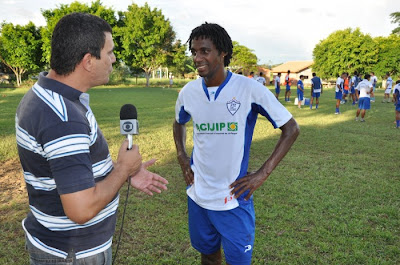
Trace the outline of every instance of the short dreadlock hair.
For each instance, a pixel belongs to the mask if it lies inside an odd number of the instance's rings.
[[[205,23],[199,26],[192,30],[191,34],[188,40],[189,45],[189,49],[191,48],[192,40],[200,38],[210,39],[213,43],[218,51],[228,53],[224,58],[224,66],[228,66],[232,57],[233,50],[233,46],[232,41],[229,35],[224,28],[218,25],[219,24],[209,23],[205,22]]]

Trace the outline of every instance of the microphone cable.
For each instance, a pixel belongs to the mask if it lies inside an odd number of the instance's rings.
[[[129,177],[128,180],[128,187],[123,211],[122,216],[120,231],[119,233],[118,240],[115,252],[113,256],[112,264],[114,264],[115,261],[117,256],[121,240],[123,230],[124,220],[125,217],[128,200],[129,195],[130,191],[131,181],[131,177]]]

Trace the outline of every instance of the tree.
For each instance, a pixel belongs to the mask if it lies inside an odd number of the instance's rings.
[[[378,37],[374,39],[377,47],[378,54],[378,58],[377,63],[374,68],[375,74],[378,76],[384,76],[388,71],[391,75],[395,75],[400,73],[400,35],[394,34],[387,37]]]
[[[51,48],[51,41],[52,33],[56,25],[61,18],[66,15],[75,12],[79,12],[92,14],[100,17],[107,21],[114,28],[117,24],[117,19],[115,16],[115,12],[113,9],[102,6],[100,0],[95,0],[97,1],[91,3],[91,7],[86,4],[83,4],[77,1],[73,2],[69,5],[63,4],[59,5],[57,9],[41,10],[41,11],[47,23],[46,27],[43,28],[41,33],[43,38],[43,44],[42,48],[43,52],[43,56],[42,61],[48,63],[50,62]]]
[[[150,73],[155,69],[166,63],[167,57],[172,50],[172,44],[175,38],[175,34],[169,20],[165,18],[161,11],[157,9],[151,9],[147,3],[142,7],[132,3],[126,12],[122,12],[122,16],[120,15],[122,22],[116,30],[115,35],[120,39],[121,45],[120,57],[129,67],[140,68],[144,70],[146,78],[146,86],[149,86]]]
[[[230,63],[230,67],[234,73],[242,69],[249,69],[254,68],[257,64],[258,60],[256,55],[254,54],[252,50],[245,46],[241,45],[236,41],[233,41],[233,53],[232,58]]]
[[[400,35],[400,12],[393,12],[395,13],[391,13],[390,16],[392,19],[391,23],[392,22],[394,24],[398,24],[398,25],[392,32],[392,34],[396,34]]]
[[[351,73],[355,71],[362,72],[368,72],[372,70],[378,59],[378,52],[374,41],[369,35],[365,35],[361,33],[359,28],[355,29],[347,28],[349,29],[335,31],[325,39],[320,41],[313,50],[313,55],[314,61],[313,70],[319,74],[323,78],[328,78],[333,76],[337,76],[342,72],[349,72]]]
[[[17,86],[21,85],[23,75],[28,72],[38,70],[41,66],[40,60],[41,56],[41,52],[40,48],[42,44],[42,39],[40,33],[40,29],[37,29],[35,25],[30,21],[27,25],[23,26],[17,25],[15,26],[11,23],[4,23],[1,25],[0,48],[0,59],[2,63],[12,70],[16,77]]]
[[[174,72],[182,76],[184,76],[184,74],[192,71],[193,70],[186,65],[192,65],[192,59],[191,57],[186,55],[187,45],[181,43],[181,40],[177,40],[172,46],[172,51],[167,57],[167,63],[168,67],[170,67],[172,72]]]

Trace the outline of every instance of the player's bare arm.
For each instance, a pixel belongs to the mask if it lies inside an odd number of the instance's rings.
[[[257,189],[266,181],[269,176],[279,163],[284,157],[290,149],[300,132],[299,126],[295,120],[292,117],[287,123],[280,128],[282,132],[281,136],[276,145],[274,150],[271,155],[258,171],[253,172],[231,184],[230,188],[234,188],[230,193],[237,198],[241,196],[245,191],[249,190],[249,192],[245,199],[248,200],[254,192]]]
[[[173,134],[177,152],[177,157],[183,173],[185,181],[187,185],[192,185],[194,180],[194,174],[191,168],[190,159],[186,152],[186,126],[179,123],[175,121],[173,125]]]

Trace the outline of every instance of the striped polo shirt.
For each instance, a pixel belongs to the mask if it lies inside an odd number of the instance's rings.
[[[110,203],[92,219],[84,224],[77,224],[67,217],[62,206],[60,195],[81,191],[93,187],[97,181],[104,179],[113,169],[112,160],[109,152],[107,143],[98,126],[95,118],[89,106],[89,95],[57,81],[46,77],[47,73],[41,73],[38,81],[23,97],[18,107],[15,120],[17,146],[29,197],[29,203],[30,211],[22,222],[23,227],[30,242],[41,250],[56,256],[66,258],[69,251],[74,250],[77,259],[94,255],[103,251],[110,247],[115,228],[117,210],[119,198],[118,193]]]

